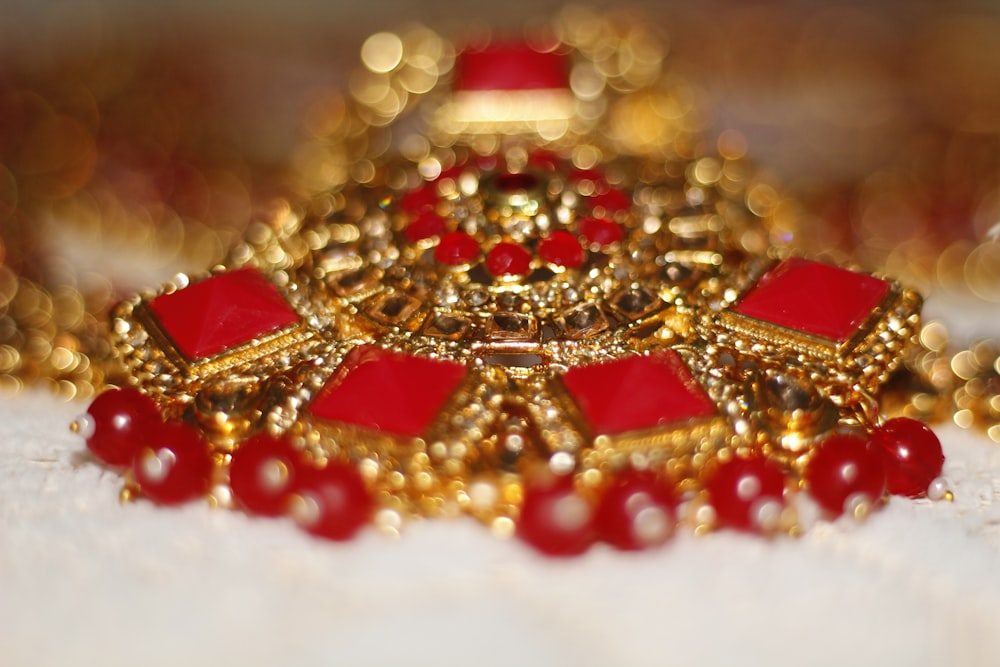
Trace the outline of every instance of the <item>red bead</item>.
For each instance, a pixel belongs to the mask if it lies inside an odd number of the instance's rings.
[[[624,233],[622,227],[617,223],[601,218],[585,217],[580,223],[580,232],[590,245],[604,248],[609,246],[622,240]]]
[[[230,485],[234,496],[241,506],[251,513],[269,516],[277,516],[285,513],[303,463],[301,453],[286,440],[265,434],[259,434],[239,446],[232,457],[230,468]]]
[[[555,89],[566,88],[568,84],[568,61],[564,55],[556,52],[540,52],[521,42],[493,43],[482,49],[463,51],[457,59],[453,86],[456,91],[521,90]]]
[[[299,321],[298,315],[288,304],[274,285],[255,268],[244,268],[214,276],[183,289],[154,298],[148,305],[163,329],[184,356],[189,359],[208,357],[249,342],[261,336],[291,325]]]
[[[541,241],[538,247],[539,256],[547,263],[567,268],[575,268],[581,265],[584,259],[584,251],[577,238],[566,230],[557,230]]]
[[[435,258],[439,263],[451,266],[458,266],[468,264],[477,258],[480,253],[479,243],[471,236],[466,233],[456,231],[444,235],[435,249]]]
[[[631,202],[627,195],[616,189],[612,188],[602,192],[592,195],[588,198],[588,202],[593,210],[603,209],[605,215],[613,215],[618,212],[630,210]]]
[[[562,381],[595,434],[614,434],[714,416],[718,413],[717,407],[693,377],[681,358],[673,350],[664,350],[653,354],[627,357],[616,360],[573,367],[563,374]]]
[[[342,463],[332,462],[322,469],[302,468],[296,491],[297,501],[293,502],[293,514],[303,528],[314,535],[337,541],[351,539],[369,520],[373,510],[373,500],[359,472],[352,466]]]
[[[735,312],[800,332],[811,334],[836,342],[842,342],[851,337],[881,302],[890,286],[886,281],[867,275],[799,258],[789,258],[765,274],[755,286],[749,290],[733,308]]]
[[[194,426],[179,422],[167,422],[152,430],[133,460],[132,468],[135,479],[144,495],[159,504],[178,504],[204,495],[209,488],[213,470],[213,462],[209,446]]]
[[[866,440],[856,435],[837,433],[826,438],[817,448],[805,469],[804,477],[811,495],[824,509],[837,516],[849,510],[852,503],[859,500],[872,504],[881,499],[885,489],[885,474],[880,456],[871,448]]]
[[[784,505],[785,476],[781,468],[766,458],[755,457],[747,459],[734,458],[719,465],[705,484],[719,525],[750,531],[756,531],[762,528],[759,513],[765,503],[772,502]]]
[[[400,208],[403,210],[412,214],[418,214],[426,210],[435,208],[440,198],[437,183],[422,183],[405,194],[400,201]]]
[[[371,345],[362,345],[351,350],[309,407],[309,412],[318,418],[344,422],[374,430],[416,437],[423,436],[467,374],[466,366],[457,362],[427,358],[389,350]]]
[[[530,271],[531,254],[524,248],[516,243],[502,242],[494,246],[489,252],[486,259],[486,267],[493,276],[526,276]]]
[[[661,544],[669,538],[676,523],[676,498],[672,487],[649,472],[627,471],[618,477],[603,493],[595,518],[595,525],[600,536],[615,547],[624,550],[637,550]]]
[[[405,237],[411,242],[415,243],[419,241],[438,236],[444,235],[446,228],[446,220],[432,211],[424,211],[414,220],[408,224],[404,231]]]
[[[944,458],[940,442],[932,430],[920,421],[907,418],[896,418],[887,421],[871,433],[871,443],[880,454],[885,468],[887,490],[893,494],[914,497],[924,496],[930,483],[941,474]]]
[[[593,508],[587,500],[575,491],[572,476],[553,476],[532,482],[525,487],[522,507],[517,526],[517,536],[544,554],[551,556],[569,556],[581,554],[589,548],[595,537]]]
[[[122,466],[128,465],[151,431],[159,427],[162,422],[158,408],[151,398],[131,387],[106,391],[98,396],[88,408],[87,415],[77,423],[85,430],[80,433],[86,438],[86,446],[96,458],[109,465]]]

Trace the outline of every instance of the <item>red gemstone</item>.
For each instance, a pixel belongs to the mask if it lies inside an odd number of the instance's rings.
[[[580,225],[580,232],[590,245],[605,248],[622,240],[624,233],[622,227],[615,222],[600,218],[586,217],[581,220]]]
[[[863,438],[851,434],[835,433],[824,440],[814,453],[806,468],[804,477],[811,495],[824,509],[838,516],[848,510],[853,502],[863,500],[870,505],[881,499],[885,488],[885,474],[881,458]]]
[[[799,258],[791,258],[785,260],[762,277],[733,308],[735,312],[799,332],[810,334],[835,342],[843,342],[850,338],[871,314],[887,293],[889,285],[886,281],[867,275]]]
[[[214,276],[183,289],[154,298],[147,304],[162,328],[183,355],[188,359],[209,357],[296,323],[300,319],[274,286],[256,268],[245,268]]]
[[[465,51],[460,54],[456,63],[453,87],[455,91],[524,90],[553,89],[566,88],[568,84],[568,62],[564,55],[552,52],[540,52],[523,43],[494,43],[485,48]]]
[[[527,275],[530,271],[531,254],[524,248],[516,243],[502,242],[492,248],[486,257],[486,266],[491,275],[498,276],[504,276],[508,275],[521,276]]]
[[[404,231],[405,237],[411,242],[415,243],[422,240],[443,235],[446,229],[446,220],[432,211],[424,211],[414,220],[408,224]]]
[[[467,233],[455,231],[444,235],[435,249],[435,259],[440,263],[451,266],[457,266],[469,264],[479,256],[480,252],[479,243]]]
[[[564,230],[557,230],[541,241],[538,247],[538,252],[541,259],[547,263],[567,268],[575,268],[581,265],[584,259],[584,251],[578,239],[572,234]]]
[[[374,507],[373,499],[360,474],[354,467],[343,463],[332,462],[322,469],[302,468],[295,494],[298,501],[293,503],[293,514],[301,526],[312,534],[329,539],[340,541],[350,539],[369,521]]]
[[[533,481],[525,487],[523,502],[517,526],[517,536],[544,554],[551,556],[569,556],[583,554],[595,539],[593,508],[586,498],[575,492],[572,476],[556,476]]]
[[[595,523],[600,536],[615,547],[624,550],[637,550],[661,544],[669,538],[676,523],[676,508],[677,502],[672,486],[648,472],[627,471],[616,478],[612,485],[604,491],[596,514]]]
[[[87,411],[87,415],[77,422],[86,441],[87,447],[96,458],[109,465],[124,466],[131,463],[135,454],[151,432],[160,426],[161,420],[159,409],[150,397],[132,388],[106,390],[92,402]]]
[[[924,497],[931,482],[941,475],[944,459],[940,442],[932,430],[924,424],[916,420],[907,418],[896,418],[887,421],[871,433],[871,443],[881,455],[886,475],[886,487],[891,494],[913,497]]]
[[[134,459],[132,466],[134,477],[144,495],[159,504],[178,504],[204,495],[209,488],[213,470],[213,462],[209,445],[202,438],[198,430],[188,424],[180,422],[167,422],[152,430]]]
[[[408,436],[419,437],[425,433],[467,373],[466,366],[456,362],[425,358],[388,350],[373,345],[363,345],[352,349],[310,406],[309,411],[316,417],[353,424],[370,429]]]
[[[767,502],[784,506],[785,477],[781,468],[766,458],[755,457],[746,459],[734,458],[719,465],[708,480],[705,487],[707,491],[719,525],[747,531],[761,531],[760,512]]]
[[[679,356],[671,350],[664,350],[649,355],[628,357],[612,361],[573,367],[561,376],[563,383],[580,408],[591,429],[598,434],[614,434],[714,416],[718,408],[695,380]]]
[[[619,190],[613,188],[588,197],[588,202],[592,209],[596,211],[602,208],[605,215],[613,215],[618,212],[623,211],[628,211],[631,206],[631,202],[627,195]]]
[[[265,434],[260,434],[241,444],[232,457],[230,468],[230,485],[234,496],[241,506],[251,513],[272,516],[284,514],[287,509],[289,499],[295,487],[299,472],[303,466],[301,453],[286,440]]]
[[[400,205],[401,209],[412,214],[418,214],[426,210],[435,208],[440,198],[437,183],[423,183],[412,189],[404,195],[400,201]]]

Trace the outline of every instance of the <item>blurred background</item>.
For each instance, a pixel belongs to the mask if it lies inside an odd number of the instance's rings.
[[[225,247],[295,181],[302,144],[317,139],[304,130],[317,104],[348,92],[365,36],[421,22],[453,39],[489,30],[504,33],[567,11],[585,26],[594,13],[548,0],[506,0],[502,2],[372,0],[364,3],[244,0],[131,2],[127,0],[0,0],[0,377],[17,360],[11,351],[24,350],[33,327],[73,328],[121,292],[157,283],[177,270],[199,270],[222,257]],[[633,16],[662,42],[673,69],[682,72],[710,111],[704,120],[709,136],[734,127],[746,138],[747,154],[808,210],[822,244],[865,267],[903,276],[925,290],[944,289],[1000,303],[1000,4],[990,0],[834,3],[788,0],[687,2],[646,0],[622,9],[619,3],[591,3],[589,7]]]

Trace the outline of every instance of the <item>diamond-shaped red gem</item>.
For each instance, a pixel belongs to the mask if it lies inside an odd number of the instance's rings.
[[[411,222],[407,226],[404,231],[405,237],[410,241],[415,243],[419,241],[434,237],[444,235],[446,228],[446,220],[442,217],[430,210],[425,210],[420,214]]]
[[[575,367],[567,371],[562,377],[562,381],[582,412],[593,431],[599,434],[615,434],[717,415],[717,407],[693,377],[681,358],[674,351],[666,350],[646,356],[634,356],[607,362]]]
[[[148,306],[164,331],[188,360],[212,356],[298,322],[300,317],[288,304],[273,284],[254,268],[245,268],[217,275],[172,293],[159,296],[149,302]]]
[[[522,42],[493,44],[483,49],[463,51],[456,64],[456,71],[453,87],[455,91],[522,90],[559,89],[568,87],[568,64],[564,55],[552,52],[538,52]]]
[[[732,309],[737,313],[799,332],[813,335],[835,342],[843,342],[850,338],[865,321],[886,295],[889,285],[885,280],[801,258],[788,258],[765,274],[755,286],[751,288]]]
[[[374,430],[406,436],[418,437],[424,435],[466,374],[466,366],[456,362],[419,357],[370,345],[362,345],[351,350],[309,407],[310,413],[319,418],[348,423]]]
[[[612,221],[601,218],[585,217],[580,221],[580,233],[586,239],[589,244],[598,246],[604,248],[621,241],[624,235],[624,231],[620,225]]]

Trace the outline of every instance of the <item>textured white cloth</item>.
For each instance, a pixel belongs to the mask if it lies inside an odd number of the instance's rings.
[[[1000,447],[978,434],[949,426],[938,427],[947,458],[945,472],[957,497],[954,503],[895,499],[864,523],[820,524],[800,539],[765,540],[722,531],[700,539],[682,535],[660,550],[635,555],[618,553],[601,545],[577,560],[546,560],[514,541],[500,541],[470,519],[409,524],[398,541],[368,531],[350,544],[334,544],[310,538],[287,521],[256,519],[196,503],[177,509],[157,508],[146,502],[119,505],[120,479],[83,456],[83,443],[67,426],[84,407],[32,392],[0,399],[0,666],[131,665],[477,665],[599,666],[624,665],[878,665],[994,667],[1000,663]]]

